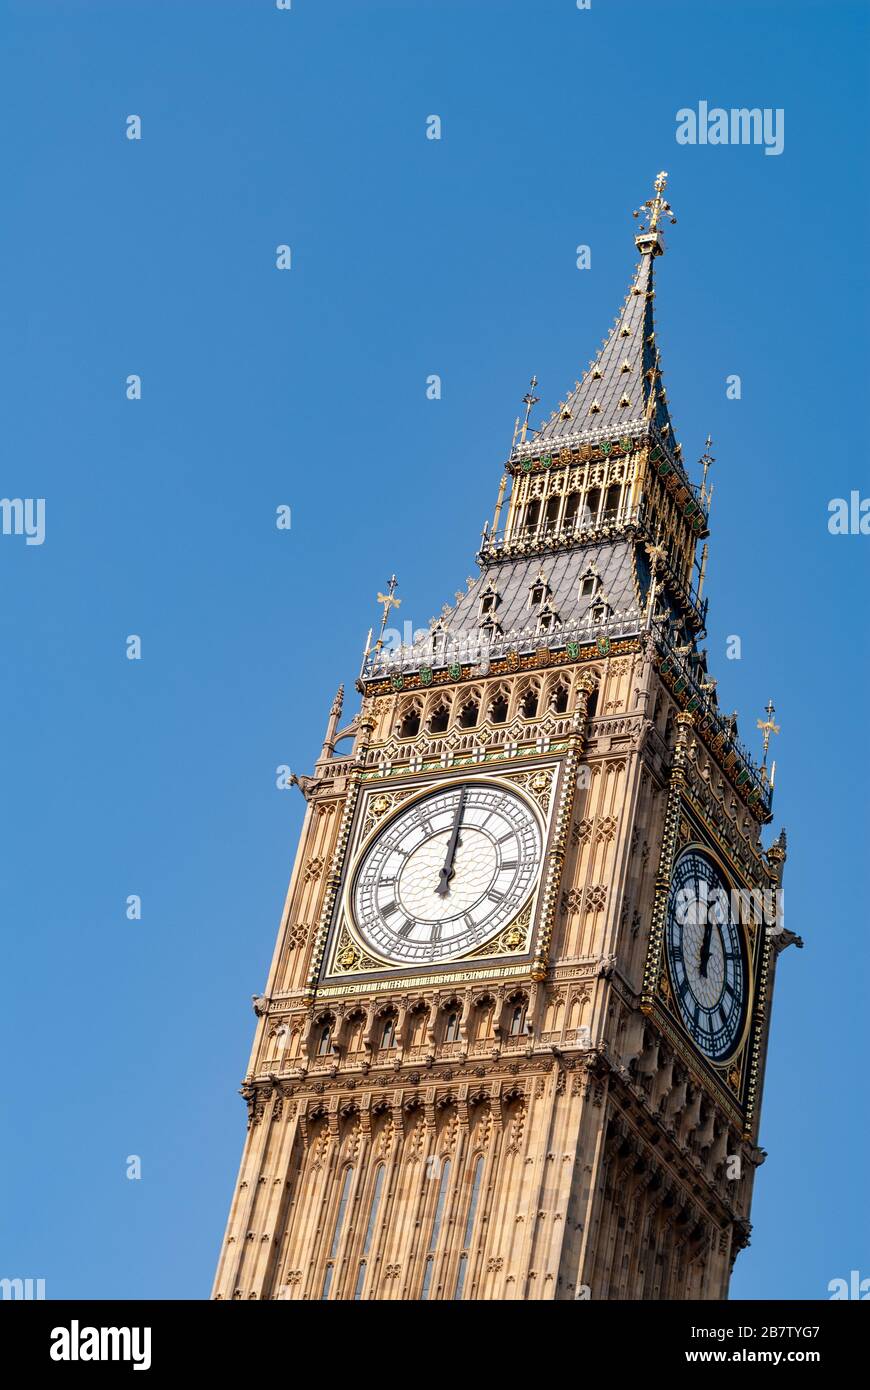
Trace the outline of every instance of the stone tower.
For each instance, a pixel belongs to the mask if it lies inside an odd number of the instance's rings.
[[[214,1288],[215,1299],[723,1299],[735,1255],[747,1242],[775,958],[790,940],[777,911],[786,837],[763,849],[760,828],[772,819],[765,724],[765,762],[756,767],[739,741],[735,717],[722,715],[702,647],[706,608],[695,550],[708,531],[709,492],[690,481],[670,421],[653,318],[654,273],[668,207],[660,174],[635,239],[640,259],[615,324],[591,367],[541,428],[530,429],[531,392],[507,462],[493,522],[483,533],[478,576],[413,647],[393,645],[383,636],[396,581],[383,596],[382,638],[368,644],[359,680],[360,712],[343,726],[340,691],[312,777],[298,779],[308,806],[242,1091],[248,1106],[248,1132]]]

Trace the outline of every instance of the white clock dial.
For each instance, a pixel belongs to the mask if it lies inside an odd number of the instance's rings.
[[[493,783],[457,784],[415,801],[383,828],[362,859],[353,879],[351,902],[355,926],[373,950],[392,961],[412,963],[434,962],[460,956],[488,939],[514,918],[529,896],[540,869],[542,841],[538,818],[522,797]]]
[[[685,1027],[700,1050],[713,1060],[722,1061],[734,1050],[742,1031],[747,997],[747,974],[741,929],[731,916],[729,884],[717,863],[700,849],[689,849],[679,857],[673,871],[668,908],[667,935],[667,958],[677,1006]]]

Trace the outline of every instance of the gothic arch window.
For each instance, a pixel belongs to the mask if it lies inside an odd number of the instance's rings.
[[[595,624],[600,625],[606,623],[612,613],[612,609],[608,603],[604,602],[598,602],[593,604],[590,610],[591,621]]]
[[[444,1032],[444,1043],[452,1043],[458,1041],[461,1018],[461,1014],[458,1008],[453,1008],[448,1012],[445,1023]]]
[[[479,704],[476,699],[470,698],[461,706],[458,723],[461,728],[473,728],[477,725],[479,713]]]
[[[356,1010],[346,1018],[346,1049],[348,1053],[355,1053],[361,1050],[365,1028],[366,1016],[362,1010]]]
[[[367,1258],[370,1252],[375,1232],[378,1213],[385,1176],[385,1165],[381,1163],[376,1166],[368,1220],[354,1295],[354,1300],[360,1300],[364,1289],[367,1266]]]
[[[483,1171],[484,1161],[483,1154],[478,1154],[474,1165],[469,1204],[464,1229],[456,1283],[454,1291],[454,1299],[462,1299],[469,1259]]]
[[[543,576],[539,576],[537,580],[530,586],[528,605],[530,608],[543,606],[549,594],[549,587]]]
[[[540,516],[540,500],[534,499],[528,503],[525,511],[524,522],[525,527],[532,529],[536,527]]]
[[[495,1000],[490,996],[484,996],[475,1005],[474,1039],[479,1042],[486,1041],[494,1036],[494,1020]]]
[[[536,632],[540,635],[554,632],[557,622],[557,614],[550,607],[545,607],[540,613],[538,618]]]
[[[415,701],[406,707],[399,718],[398,731],[399,737],[404,738],[416,737],[419,733],[421,724],[421,711],[419,703]]]
[[[434,1257],[443,1220],[445,1202],[448,1189],[451,1167],[451,1162],[449,1158],[443,1161],[441,1168],[441,1173],[435,1211],[426,1260],[421,1296],[422,1300],[428,1300],[434,1269]]]
[[[345,1169],[330,1251],[321,1296],[322,1300],[328,1299],[334,1275],[334,1264],[339,1246],[348,1203],[353,1173],[353,1165],[348,1165]]]
[[[479,610],[479,615],[481,619],[493,615],[499,601],[499,597],[495,590],[489,589],[481,595]]]
[[[592,488],[587,491],[584,502],[583,511],[583,519],[585,523],[592,525],[596,524],[601,497],[600,488]]]
[[[438,664],[439,659],[443,659],[445,649],[447,642],[447,631],[440,618],[430,630],[431,658],[434,664]]]
[[[498,690],[492,699],[489,706],[489,720],[494,724],[502,724],[506,722],[508,717],[509,704],[507,693],[502,690]]]
[[[424,1045],[426,1038],[426,1028],[429,1015],[429,1008],[424,1004],[419,1004],[411,1011],[410,1020],[410,1046],[417,1047]]]
[[[579,491],[570,492],[566,500],[563,524],[565,529],[573,529],[580,509],[581,495]]]
[[[538,712],[539,695],[536,685],[530,685],[526,690],[523,695],[520,702],[520,712],[524,718],[530,719],[535,718]]]
[[[587,704],[587,719],[591,719],[595,717],[597,711],[599,692],[597,685],[590,695]]]
[[[428,723],[429,732],[433,734],[445,732],[448,728],[450,717],[450,709],[448,704],[442,700],[433,708],[429,716]]]
[[[622,490],[621,484],[616,483],[608,487],[605,495],[603,516],[603,520],[608,521],[615,521],[618,515]]]
[[[545,524],[547,528],[555,528],[558,520],[561,504],[561,497],[557,495],[553,495],[547,502],[545,513]]]
[[[561,681],[553,687],[550,697],[550,707],[553,713],[562,714],[567,712],[569,699],[569,692],[567,687]]]
[[[318,1057],[326,1057],[332,1054],[332,1042],[335,1019],[331,1014],[321,1019],[316,1026],[317,1046],[316,1051]]]
[[[580,599],[593,597],[600,586],[600,578],[594,573],[589,571],[581,577],[580,584],[579,593]]]
[[[526,1031],[526,1018],[528,1001],[525,995],[520,994],[512,997],[508,1002],[508,1033],[510,1037],[516,1037],[523,1036]]]
[[[397,1047],[397,1016],[393,1013],[388,1013],[383,1019],[381,1028],[380,1045],[380,1050],[389,1050]]]

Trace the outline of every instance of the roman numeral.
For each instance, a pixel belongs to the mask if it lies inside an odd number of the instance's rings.
[[[501,865],[501,869],[514,870],[519,866],[519,860],[504,860]]]
[[[387,917],[391,916],[398,910],[398,906],[395,900],[393,900],[381,908],[381,912],[382,916]]]

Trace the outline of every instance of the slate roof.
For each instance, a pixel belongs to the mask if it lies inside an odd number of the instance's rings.
[[[646,586],[639,590],[635,560],[635,545],[626,539],[583,547],[545,556],[536,555],[486,567],[463,596],[444,617],[445,628],[456,638],[480,630],[480,597],[492,589],[499,597],[492,615],[503,633],[535,626],[540,610],[529,605],[530,590],[542,574],[549,588],[548,603],[561,625],[586,618],[592,605],[605,600],[616,613],[638,608],[645,598]],[[591,568],[600,578],[601,586],[593,596],[579,597],[580,580]]]
[[[580,440],[584,435],[617,434],[652,421],[673,449],[675,444],[660,374],[654,322],[654,253],[644,251],[618,317],[599,353],[580,381],[534,436],[535,448],[542,443]]]

